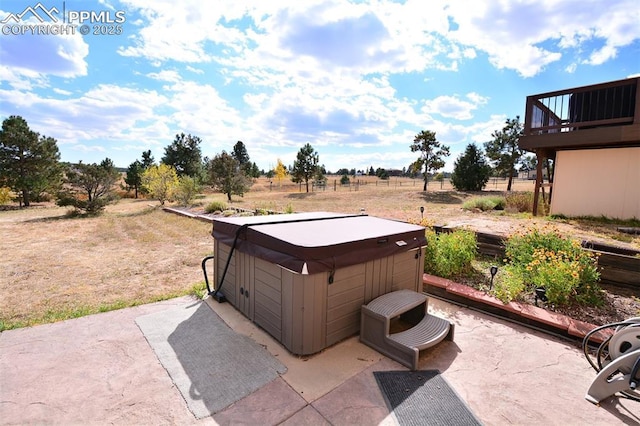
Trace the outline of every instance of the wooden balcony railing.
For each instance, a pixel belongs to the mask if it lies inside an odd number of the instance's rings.
[[[632,78],[612,82],[527,96],[524,135],[530,136],[574,131],[599,127],[640,123],[640,78]]]

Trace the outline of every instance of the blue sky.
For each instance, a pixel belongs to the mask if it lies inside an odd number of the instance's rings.
[[[279,159],[289,166],[304,143],[312,144],[327,169],[407,168],[417,157],[409,148],[414,136],[422,130],[435,131],[438,140],[452,149],[444,170],[452,171],[453,163],[469,143],[483,145],[507,118],[524,117],[525,99],[528,95],[640,75],[640,7],[637,0],[496,1],[492,0],[324,1],[304,0],[202,1],[134,0],[112,1],[46,0],[33,2],[0,0],[0,28],[0,120],[16,114],[26,119],[31,129],[57,139],[63,161],[99,162],[107,156],[124,168],[150,149],[158,161],[178,132],[200,136],[203,155],[212,157],[224,150],[230,152],[238,139],[244,142],[251,160],[264,170],[272,169]],[[36,24],[49,26],[75,24],[75,34],[29,34],[25,27]],[[74,13],[87,12],[87,20],[69,22]],[[121,34],[95,35],[93,30],[117,31]],[[38,13],[43,24],[30,12],[17,16],[30,7]],[[79,34],[81,24],[88,25],[89,35]],[[47,18],[43,10],[49,11],[57,21]]]

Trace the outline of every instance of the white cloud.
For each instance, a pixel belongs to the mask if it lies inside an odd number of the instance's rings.
[[[163,71],[157,72],[147,74],[147,76],[153,79],[161,81],[170,82],[177,82],[182,80],[182,78],[177,71],[173,70],[161,70]]]
[[[476,93],[470,93],[466,96],[470,101],[461,100],[458,95],[450,96],[440,96],[434,99],[425,101],[424,106],[420,109],[427,114],[438,114],[447,118],[453,118],[459,120],[467,120],[473,118],[473,110],[477,109],[479,105],[483,105],[487,102],[487,98],[481,96]]]
[[[72,94],[72,92],[58,88],[53,88],[53,91],[58,94],[62,95],[67,96]]]
[[[128,140],[134,132],[131,130],[141,125],[149,127],[157,126],[158,119],[153,111],[166,103],[166,98],[153,91],[140,91],[113,85],[101,84],[78,97],[65,97],[65,99],[55,99],[17,90],[0,90],[0,102],[3,106],[2,113],[9,112],[23,116],[31,128],[43,134],[56,138],[61,145],[75,146],[80,141],[84,141],[81,145],[88,145],[88,141],[105,140],[115,145],[124,140]],[[148,140],[154,133],[145,133],[144,139]],[[141,137],[141,133],[135,135]]]
[[[148,23],[134,38],[134,44],[120,48],[121,55],[142,56],[159,63],[171,60],[188,63],[218,61],[231,69],[240,70],[256,67],[263,71],[296,75],[315,72],[320,68],[329,72],[342,67],[359,74],[423,71],[430,69],[458,70],[462,61],[477,60],[479,52],[484,52],[496,68],[513,70],[526,77],[534,76],[551,64],[560,60],[566,48],[582,49],[593,38],[603,39],[605,47],[595,51],[586,50],[582,62],[596,64],[614,58],[616,49],[640,38],[640,12],[633,0],[623,0],[611,3],[589,0],[495,2],[491,0],[479,0],[472,3],[447,0],[429,1],[409,0],[402,4],[384,1],[351,3],[336,1],[264,2],[251,1],[239,2],[216,1],[214,6],[193,1],[182,2],[179,9],[170,1],[147,2],[142,0],[127,0],[126,4],[140,13]],[[256,76],[264,81],[270,76]]]
[[[538,73],[551,63],[558,61],[562,56],[562,49],[575,48],[586,53],[589,63],[595,64],[612,58],[617,47],[624,46],[640,38],[640,11],[635,0],[624,0],[613,2],[570,0],[559,2],[552,0],[541,1],[525,0],[516,2],[496,2],[488,0],[482,2],[451,2],[448,11],[460,28],[449,34],[463,45],[470,46],[487,53],[492,63],[498,68],[506,68],[515,70],[523,76],[530,77]],[[604,39],[607,47],[598,51],[588,52],[587,43],[595,38]]]
[[[4,73],[0,73],[0,78],[15,87],[24,87],[39,79],[49,76],[70,77],[70,78],[87,75],[87,65],[86,58],[89,52],[89,47],[80,34],[36,35],[28,33],[24,35],[2,35],[2,42],[0,50],[0,63],[14,74],[14,78],[5,78]],[[50,26],[53,24],[47,22],[41,23],[36,18],[32,17],[21,22],[21,26],[27,25]],[[0,11],[0,16],[5,16],[8,12]]]

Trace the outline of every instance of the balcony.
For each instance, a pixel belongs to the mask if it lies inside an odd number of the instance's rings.
[[[542,150],[552,157],[555,151],[565,149],[582,149],[607,147],[640,146],[640,78],[632,78],[612,82],[527,96],[524,132],[518,143],[521,148],[533,152]]]

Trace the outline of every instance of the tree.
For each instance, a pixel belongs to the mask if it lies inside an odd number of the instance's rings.
[[[0,205],[3,205],[9,203],[12,199],[13,195],[11,189],[8,187],[0,187]]]
[[[148,151],[143,151],[142,156],[142,162],[141,160],[142,169],[145,170],[149,168],[150,166],[155,165],[155,160],[151,153],[151,150],[146,150]]]
[[[309,192],[309,180],[313,179],[318,173],[319,155],[316,153],[311,145],[308,143],[300,149],[297,155],[297,159],[294,161],[292,171],[291,170],[292,181],[296,183],[300,183],[304,181],[306,186],[306,192]]]
[[[420,152],[420,157],[413,163],[414,171],[419,172],[424,167],[423,177],[424,179],[423,191],[427,191],[428,178],[429,172],[437,170],[444,167],[445,161],[442,159],[450,154],[449,147],[442,145],[436,138],[435,132],[423,130],[415,136],[411,148],[411,152]]]
[[[238,161],[231,155],[224,151],[217,155],[211,160],[209,168],[209,180],[214,188],[227,195],[229,203],[233,194],[243,196],[246,191],[250,188],[250,181],[245,174],[240,168]]]
[[[286,177],[288,173],[287,169],[282,162],[280,158],[277,159],[277,164],[274,169],[274,174],[276,177],[278,181],[278,185],[280,186],[281,184],[281,180]]]
[[[166,164],[161,164],[159,165],[153,165],[143,172],[142,177],[142,185],[151,197],[160,201],[161,205],[164,205],[165,201],[170,200],[173,194],[174,189],[178,184],[178,177],[175,168]]]
[[[49,189],[54,189],[59,185],[62,175],[62,168],[59,162],[60,156],[55,138],[41,136],[30,129],[26,121],[21,116],[11,116],[3,121],[0,133],[0,183],[9,187],[14,191],[20,194],[20,204],[26,207],[30,206],[31,198]]]
[[[198,193],[200,190],[200,186],[195,178],[188,176],[182,176],[178,178],[178,182],[173,191],[173,197],[179,204],[184,206],[188,206]]]
[[[530,171],[532,170],[536,170],[537,166],[537,157],[534,155],[524,155],[520,162],[521,167],[520,170]]]
[[[200,147],[201,139],[196,136],[182,134],[177,134],[173,142],[165,148],[165,154],[161,161],[164,164],[174,167],[178,176],[183,176],[200,177],[201,173],[201,151]]]
[[[65,174],[65,185],[58,195],[57,204],[61,206],[72,206],[77,210],[83,210],[91,214],[96,214],[101,212],[109,203],[114,202],[116,198],[113,192],[114,186],[120,178],[120,174],[115,167],[111,159],[107,158],[99,164],[85,164],[81,162],[75,165],[70,165]]]
[[[389,179],[389,175],[386,169],[381,168],[377,168],[379,169],[376,169],[375,174],[378,178],[383,180],[387,180]]]
[[[464,153],[460,155],[454,163],[454,171],[451,177],[451,182],[456,189],[462,191],[481,191],[489,180],[491,173],[491,167],[487,163],[483,154],[475,144],[469,144],[466,148]]]
[[[507,191],[511,191],[515,165],[519,162],[525,152],[518,147],[518,142],[523,133],[523,126],[519,119],[519,115],[514,119],[507,119],[506,124],[501,131],[496,131],[492,133],[493,140],[484,144],[487,157],[494,163],[493,165],[498,175],[504,176],[508,176],[508,180]]]
[[[134,189],[135,199],[139,198],[138,197],[138,192],[142,185],[142,174],[145,170],[142,164],[139,160],[135,160],[134,162],[130,164],[127,170],[126,175],[124,179],[125,185],[126,183],[127,190]]]
[[[249,173],[249,176],[253,178],[258,178],[260,177],[262,173],[261,171],[255,162],[254,161],[251,165]]]
[[[243,168],[250,162],[250,158],[243,142],[241,141],[237,141],[233,148],[231,155],[239,164]]]

